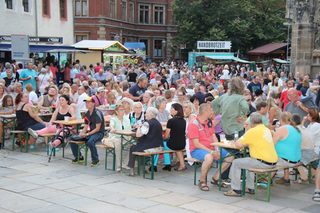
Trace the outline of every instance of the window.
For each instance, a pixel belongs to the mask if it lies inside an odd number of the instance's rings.
[[[80,34],[76,35],[76,39],[75,37],[76,42],[79,42],[83,40],[87,40],[88,39],[88,35],[83,34]]]
[[[87,16],[88,14],[88,1],[86,0],[75,0],[75,16]]]
[[[42,6],[43,16],[46,16],[50,17],[50,0],[42,0]]]
[[[154,24],[164,24],[164,6],[155,6],[154,9]]]
[[[148,24],[149,22],[149,5],[139,5],[139,22],[141,23]]]
[[[127,19],[127,2],[126,1],[122,1],[121,4],[122,4],[121,9],[121,13],[122,11],[121,16],[122,20],[126,21]]]
[[[12,10],[13,8],[13,0],[5,0],[6,5],[6,9],[8,9]]]
[[[163,55],[163,51],[162,53],[163,49],[162,40],[154,40],[154,45],[153,56],[156,57],[162,57]]]
[[[134,22],[134,3],[132,2],[130,2],[129,7],[129,18],[128,16],[129,20],[127,21],[131,22]]]
[[[59,1],[60,5],[60,18],[63,19],[67,19],[67,1],[65,0],[61,0]]]
[[[22,0],[23,7],[23,11],[29,13],[30,11],[29,4],[29,0]]]
[[[110,0],[110,17],[112,18],[116,18],[116,0]]]
[[[148,40],[146,39],[140,39],[139,42],[143,42],[145,44],[146,54],[147,56],[148,54]]]

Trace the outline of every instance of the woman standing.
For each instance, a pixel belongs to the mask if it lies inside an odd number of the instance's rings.
[[[174,170],[181,171],[182,171],[186,169],[186,167],[184,163],[183,153],[181,150],[185,149],[186,143],[186,122],[184,118],[184,116],[183,109],[181,105],[177,103],[173,103],[171,107],[170,113],[172,117],[172,118],[168,120],[166,128],[165,137],[166,138],[170,137],[169,138],[167,142],[164,142],[165,148],[168,147],[169,149],[177,151],[176,154],[177,158],[179,162],[179,167]]]

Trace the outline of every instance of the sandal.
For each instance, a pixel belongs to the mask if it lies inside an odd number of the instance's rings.
[[[187,170],[187,169],[186,165],[185,167],[181,168],[177,167],[173,169],[176,171],[183,171]]]
[[[209,188],[206,182],[200,181],[198,187],[199,185],[199,189],[203,191],[209,191]]]
[[[233,189],[230,190],[224,193],[225,196],[236,197],[241,197],[242,196],[241,193],[238,193],[233,190]]]
[[[210,183],[211,183],[211,184],[219,186],[219,180],[215,180],[213,177]],[[228,187],[225,183],[221,181],[221,187],[223,188],[227,188]]]

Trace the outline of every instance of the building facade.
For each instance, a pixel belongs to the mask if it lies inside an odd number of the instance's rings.
[[[320,73],[320,0],[287,0],[287,19],[290,27],[292,27],[291,44],[291,71],[297,76],[302,76],[308,74],[314,77],[318,76]]]
[[[9,36],[13,34],[28,35],[34,37],[62,37],[63,39],[62,45],[70,45],[74,44],[74,31],[73,0],[5,0],[0,3],[0,35]]]
[[[117,40],[122,43],[127,42],[145,42],[147,58],[148,57],[154,60],[173,57],[172,39],[177,31],[176,25],[174,25],[172,7],[174,0],[95,0],[74,0],[75,40],[76,42],[87,39],[92,40]]]

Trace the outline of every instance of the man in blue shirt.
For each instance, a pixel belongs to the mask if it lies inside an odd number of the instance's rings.
[[[27,84],[31,84],[34,91],[37,87],[38,73],[33,69],[33,65],[30,61],[27,65],[27,69],[25,69],[21,71],[20,80],[21,81],[23,82],[23,88],[24,90]]]

